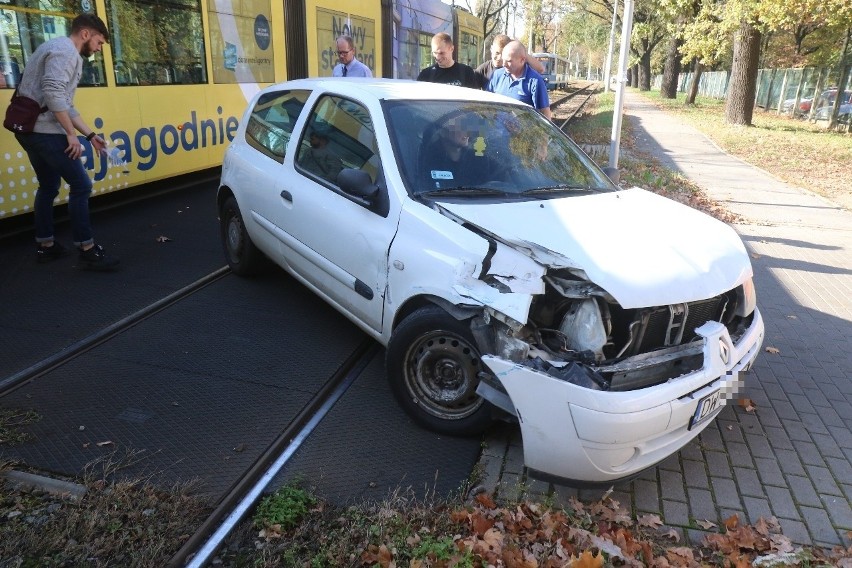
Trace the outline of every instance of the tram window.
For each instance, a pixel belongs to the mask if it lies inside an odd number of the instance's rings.
[[[207,82],[207,75],[201,9],[199,0],[107,0],[108,25],[112,35],[112,46],[116,84],[123,85],[199,84]]]
[[[311,92],[303,90],[293,91],[278,91],[266,93],[259,98],[249,118],[246,128],[246,140],[253,147],[278,162],[283,163],[286,152],[286,147],[292,134],[294,126]]]
[[[299,146],[299,155],[296,163],[300,168],[334,183],[340,168],[350,168],[363,170],[369,174],[373,183],[377,180],[381,169],[376,138],[372,121],[368,111],[363,106],[348,99],[332,96],[324,96],[319,100],[310,117]]]
[[[461,32],[461,44],[459,49],[459,53],[457,57],[458,61],[473,67],[477,67],[480,57],[478,42],[479,38],[472,34],[465,32]]]
[[[0,88],[12,89],[17,86],[27,62],[37,47],[49,39],[66,36],[70,33],[71,22],[76,15],[69,8],[67,3],[60,0],[49,0],[36,3],[26,0],[3,0],[0,11]],[[83,72],[78,86],[105,86],[104,60],[101,52],[83,60]]]

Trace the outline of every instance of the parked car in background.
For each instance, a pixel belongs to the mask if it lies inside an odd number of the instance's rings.
[[[824,107],[832,107],[837,96],[838,89],[834,88],[823,91],[817,98],[816,106],[817,112]],[[797,114],[802,114],[809,113],[813,104],[813,98],[800,99],[799,106],[799,110]],[[782,112],[789,113],[792,109],[796,99],[786,99],[782,105]],[[852,91],[844,91],[843,97],[841,104],[852,102]]]
[[[527,104],[491,93],[432,83],[375,79],[303,79],[271,86],[254,95],[226,152],[217,197],[222,242],[228,265],[238,275],[251,275],[269,258],[386,347],[386,368],[390,389],[413,421],[442,434],[467,435],[483,432],[496,416],[510,417],[520,423],[525,463],[534,476],[603,483],[629,478],[673,454],[706,428],[737,393],[763,342],[764,324],[757,306],[750,258],[733,228],[696,210],[641,189],[621,189],[558,128]]]
[[[841,104],[838,110],[837,122],[844,124],[848,124],[850,121],[850,115],[852,115],[852,104]],[[831,106],[825,106],[816,110],[814,116],[815,120],[828,120],[834,108],[832,104]]]

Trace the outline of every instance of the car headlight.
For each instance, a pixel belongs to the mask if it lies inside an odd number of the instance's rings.
[[[752,278],[748,278],[738,289],[738,298],[736,315],[744,317],[752,313],[756,307],[756,292]]]

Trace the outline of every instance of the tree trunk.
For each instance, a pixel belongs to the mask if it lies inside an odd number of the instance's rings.
[[[743,21],[735,36],[731,76],[725,112],[725,121],[730,124],[751,125],[755,101],[756,84],[761,42],[761,33],[747,22]]]
[[[686,99],[685,104],[694,104],[698,93],[701,75],[703,71],[703,65],[697,57],[694,61],[693,70],[693,79]]]
[[[638,84],[640,91],[651,91],[651,50],[646,50],[641,57],[638,65],[639,73],[639,80]]]
[[[626,70],[626,86],[630,87],[634,86],[633,83],[633,69],[634,68],[630,67]]]
[[[844,99],[843,95],[848,79],[849,68],[845,64],[846,56],[852,34],[852,28],[848,28],[840,58],[840,74],[837,95],[830,115],[828,128],[833,130],[836,126],[839,109]]]
[[[669,43],[664,69],[661,88],[660,90],[662,98],[671,99],[676,99],[677,95],[679,75],[681,71],[681,63],[679,49],[682,41],[673,36]]]

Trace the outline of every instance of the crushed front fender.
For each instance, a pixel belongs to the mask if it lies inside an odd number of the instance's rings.
[[[618,392],[585,388],[522,364],[491,355],[482,357],[508,394],[521,427],[525,464],[532,476],[580,483],[610,483],[631,478],[678,451],[713,421],[728,401],[733,399],[743,386],[741,374],[749,369],[760,350],[764,336],[764,324],[759,311],[755,310],[754,318],[745,333],[734,344],[725,326],[711,321],[696,330],[703,339],[703,364],[701,368],[661,384],[635,390]]]

